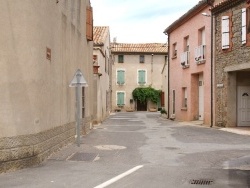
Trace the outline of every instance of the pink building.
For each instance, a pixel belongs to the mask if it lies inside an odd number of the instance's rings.
[[[211,86],[212,82],[211,77],[211,22],[209,7],[206,0],[202,0],[185,14],[165,29],[164,33],[168,35],[169,55],[169,104],[168,111],[170,118],[172,118],[181,121],[185,121],[202,120],[204,124],[211,125],[211,109],[212,105],[211,94],[212,93]],[[206,17],[203,13],[207,13]]]

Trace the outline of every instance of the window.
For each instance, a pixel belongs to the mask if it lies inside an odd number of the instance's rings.
[[[203,29],[199,29],[198,34],[198,45],[199,46],[195,47],[195,60],[197,64],[204,63],[205,63],[205,52],[206,48],[205,43],[205,28],[201,28]]]
[[[249,36],[250,32],[250,6],[249,4],[246,10],[247,16],[246,14],[247,28],[247,33]]]
[[[172,54],[172,58],[176,58],[177,56],[177,43],[174,43],[172,47],[173,47],[172,50],[173,48]]]
[[[247,28],[246,23],[247,25],[246,21],[247,17],[246,18],[247,13],[246,12],[246,8],[243,8],[242,11],[242,44],[245,44],[246,42],[247,32]]]
[[[91,8],[90,6],[86,8],[86,15],[87,13],[86,18],[86,37],[88,41],[93,41],[93,15],[92,6]]]
[[[182,89],[182,108],[186,109],[187,107],[187,89],[188,88],[184,87]]]
[[[146,83],[146,71],[144,70],[138,70],[138,84],[141,85],[145,85]]]
[[[125,99],[125,92],[122,92],[118,91],[117,94],[117,106],[124,106],[125,105],[125,101],[124,103]]]
[[[97,67],[98,63],[98,55],[93,55],[93,65],[96,65]]]
[[[124,56],[122,55],[118,55],[118,63],[124,63]]]
[[[184,38],[184,51],[181,55],[181,64],[183,67],[184,68],[190,67],[189,66],[189,36],[188,36]]]
[[[222,49],[229,49],[230,45],[230,26],[229,28],[230,21],[230,17],[228,16],[222,16]]]
[[[188,36],[184,38],[184,52],[189,51],[189,36]]]
[[[145,59],[144,55],[140,55],[139,57],[139,61],[140,63],[144,63]]]
[[[247,46],[250,46],[250,7],[248,4],[247,8],[243,8],[242,11],[242,44],[247,44]]]
[[[85,116],[85,89],[86,88],[82,87],[82,118],[86,117]]]
[[[122,85],[125,84],[125,70],[117,70],[117,83],[118,85]]]

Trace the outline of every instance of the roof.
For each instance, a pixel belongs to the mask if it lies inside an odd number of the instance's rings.
[[[223,11],[228,8],[232,7],[242,2],[244,2],[247,0],[222,0],[222,1],[214,5],[211,9],[211,10],[213,13],[217,13]]]
[[[97,45],[97,46],[104,45],[106,39],[109,33],[109,27],[107,26],[94,26],[93,29],[93,36],[94,46]]]
[[[169,34],[170,33],[184,23],[188,20],[195,16],[195,15],[201,11],[206,7],[209,6],[207,2],[207,0],[203,0],[199,1],[197,5],[196,5],[187,12],[165,29],[163,33],[167,34],[167,33]]]
[[[167,53],[167,45],[163,43],[111,43],[112,48],[111,49],[112,53],[120,52],[127,53],[161,53]]]

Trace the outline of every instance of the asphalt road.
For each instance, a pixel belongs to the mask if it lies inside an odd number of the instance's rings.
[[[250,187],[250,136],[240,135],[219,130],[215,128],[210,128],[171,121],[161,118],[159,113],[141,112],[123,113],[119,112],[110,116],[107,120],[100,125],[95,127],[89,135],[82,137],[80,148],[73,144],[68,146],[50,156],[44,163],[38,166],[0,175],[0,187],[41,188],[81,187],[86,188],[100,188],[104,187],[115,188],[190,188],[196,187],[231,188],[245,188]]]

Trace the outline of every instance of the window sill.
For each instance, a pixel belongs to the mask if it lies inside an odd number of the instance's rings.
[[[198,65],[203,64],[205,64],[206,60],[205,59],[203,60],[196,61],[197,66]]]
[[[182,106],[181,111],[187,111],[187,107],[183,107]]]
[[[184,69],[189,68],[189,65],[183,65],[182,68]]]
[[[170,59],[176,59],[177,58],[177,54],[176,56],[174,56]]]

